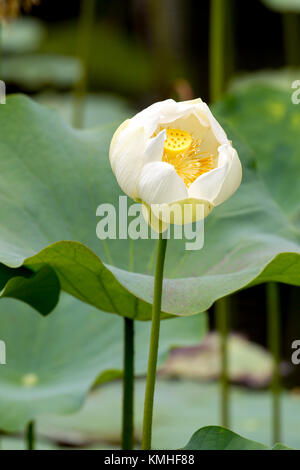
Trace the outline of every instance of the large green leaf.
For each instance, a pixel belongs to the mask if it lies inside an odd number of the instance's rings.
[[[269,447],[254,441],[246,439],[231,431],[222,427],[216,426],[209,426],[196,431],[188,443],[183,449],[186,450],[267,450]],[[285,447],[278,444],[275,450],[280,450]]]
[[[100,203],[111,203],[118,209],[120,190],[111,171],[108,159],[108,146],[116,124],[89,131],[79,131],[70,128],[54,113],[21,96],[12,96],[6,105],[0,107],[0,225],[0,262],[11,268],[26,267],[36,272],[46,264],[56,272],[63,290],[103,310],[143,320],[150,319],[153,294],[153,270],[156,240],[98,240],[95,233],[97,221],[96,210]],[[242,160],[251,161],[253,152],[272,152],[269,158],[274,168],[271,180],[276,182],[272,187],[251,170],[244,171],[244,182],[236,194],[225,204],[215,209],[205,222],[205,247],[198,252],[185,250],[185,240],[170,240],[167,253],[163,300],[163,311],[169,314],[188,315],[206,310],[215,300],[250,284],[272,280],[300,285],[300,237],[295,225],[298,186],[290,184],[295,175],[297,161],[281,168],[287,149],[296,155],[299,147],[299,134],[288,127],[290,121],[278,123],[278,129],[274,127],[274,120],[278,119],[278,109],[273,101],[265,108],[259,103],[264,112],[254,113],[254,108],[244,109],[242,121],[261,130],[261,138],[239,141],[240,125],[229,132],[239,149]],[[297,112],[288,95],[283,94],[286,108],[291,114]],[[277,197],[278,188],[284,189],[282,199]],[[240,108],[237,99],[231,104],[234,112],[234,105]],[[136,296],[140,301],[136,309]]]
[[[108,381],[121,376],[123,367],[123,322],[119,316],[109,316],[63,293],[57,309],[47,318],[32,314],[32,309],[26,305],[10,299],[1,300],[0,309],[0,339],[6,343],[6,365],[0,365],[0,428],[9,431],[21,430],[29,420],[46,413],[68,413],[76,411],[82,404],[89,389],[96,379],[98,383]],[[159,357],[159,366],[166,360],[171,349],[180,346],[198,345],[206,331],[206,314],[196,316],[162,323]],[[135,335],[136,360],[135,365],[136,375],[145,375],[147,368],[147,349],[145,345],[149,343],[150,323],[136,322]]]
[[[125,100],[110,94],[89,94],[85,97],[84,104],[84,114],[83,118],[84,122],[82,127],[87,128],[91,128],[96,126],[105,125],[109,122],[116,122],[127,119],[133,112]],[[34,97],[41,104],[46,105],[55,110],[70,124],[74,121],[74,95],[65,93],[42,92]]]
[[[263,3],[270,8],[280,12],[300,12],[300,0],[263,0]]]
[[[232,94],[217,108],[219,115],[228,120],[233,127],[238,131],[240,136],[250,145],[253,151],[253,160],[262,178],[278,212],[278,218],[282,224],[281,233],[285,235],[288,231],[294,235],[295,239],[299,240],[300,230],[300,189],[299,185],[300,163],[299,153],[300,149],[300,107],[292,103],[292,94],[294,90],[286,91],[265,86],[254,85]]]
[[[8,297],[15,298],[31,305],[42,314],[46,315],[54,309],[58,301],[60,290],[60,284],[55,272],[51,267],[44,265],[37,273],[33,273],[27,269],[23,268],[17,269],[17,270],[2,266],[0,272],[0,288],[4,286],[0,294],[0,298]]]
[[[242,91],[254,85],[266,86],[268,87],[277,88],[288,91],[291,94],[294,90],[291,86],[294,82],[299,80],[300,72],[300,68],[283,68],[281,69],[265,69],[257,71],[250,73],[242,73],[238,75],[231,81],[230,86],[230,91],[235,92]]]
[[[169,381],[158,379],[155,394],[155,405],[153,425],[153,449],[175,449],[182,448],[189,440],[194,430],[202,427],[220,424],[220,389],[218,384],[189,381]],[[71,445],[88,445],[92,442],[103,447],[112,443],[120,447],[122,382],[114,382],[109,384],[105,384],[92,392],[81,410],[77,413],[66,416],[49,416],[41,417],[37,422],[38,435],[50,438],[54,442],[67,442]],[[272,436],[272,398],[269,391],[255,391],[233,386],[230,390],[231,427],[234,431],[248,439],[260,442],[267,447],[271,446]],[[299,449],[300,445],[299,426],[299,395],[284,392],[281,397],[282,411],[282,439],[289,447]],[[135,419],[136,439],[137,445],[141,441],[142,433],[145,380],[136,380],[136,398]]]

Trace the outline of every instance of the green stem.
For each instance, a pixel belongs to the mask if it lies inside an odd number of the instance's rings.
[[[172,73],[174,56],[173,55],[174,49],[172,29],[170,23],[170,14],[167,2],[159,0],[148,0],[148,15],[150,27],[152,44],[152,53],[155,72],[153,75],[153,81],[154,91],[163,96],[169,94],[170,85],[170,81]],[[177,5],[173,0],[174,15]]]
[[[268,339],[269,347],[273,360],[273,374],[271,387],[272,399],[272,440],[274,444],[281,440],[281,416],[280,395],[281,391],[280,368],[280,302],[278,285],[274,283],[269,283],[267,286],[267,305],[268,327]]]
[[[124,360],[123,391],[123,400],[122,435],[122,450],[132,450],[134,446],[134,320],[128,318],[124,318]]]
[[[216,324],[220,339],[221,368],[220,375],[221,399],[221,424],[225,427],[229,427],[229,384],[228,361],[228,343],[229,321],[229,308],[230,302],[228,298],[221,298],[216,303],[215,311],[216,315]]]
[[[81,61],[83,69],[82,77],[74,88],[74,106],[73,125],[79,128],[83,127],[84,117],[84,103],[88,85],[88,69],[91,45],[91,39],[93,28],[95,14],[96,0],[82,0],[81,5],[81,9],[78,28],[78,56]]]
[[[27,426],[26,431],[26,438],[27,450],[34,450],[35,448],[35,425],[34,421],[30,421]]]
[[[154,295],[152,314],[152,324],[150,342],[146,388],[145,394],[144,415],[143,429],[142,446],[143,450],[151,450],[152,432],[153,409],[157,362],[159,339],[160,325],[161,305],[163,282],[163,276],[165,256],[166,252],[167,240],[160,232],[158,243],[158,247],[155,276]]]
[[[298,46],[300,38],[299,31],[299,18],[297,14],[293,13],[286,13],[282,15],[283,22],[284,38],[286,65],[293,67],[294,66],[298,66],[300,61]]]
[[[225,6],[226,0],[211,0],[210,25],[210,89],[211,101],[214,102],[218,101],[221,97],[224,89],[225,73],[225,62],[224,58],[225,54],[225,47],[224,49],[225,39],[226,15]]]

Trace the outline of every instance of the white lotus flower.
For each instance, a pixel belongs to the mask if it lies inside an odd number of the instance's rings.
[[[207,216],[213,208],[227,200],[238,188],[241,182],[242,174],[241,164],[236,151],[231,144],[222,128],[213,116],[207,105],[200,99],[178,103],[170,99],[152,105],[128,120],[122,123],[113,136],[110,148],[110,161],[113,171],[122,190],[130,197],[142,203],[145,208],[152,208],[144,211],[145,218],[157,229],[156,215],[166,223],[166,213],[175,208],[184,208],[184,211],[174,211],[171,222],[180,224],[187,223]],[[197,206],[202,206],[202,212],[195,211]]]

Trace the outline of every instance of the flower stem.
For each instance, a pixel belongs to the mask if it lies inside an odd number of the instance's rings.
[[[272,399],[272,440],[274,444],[281,440],[281,417],[280,394],[281,390],[280,371],[280,302],[278,285],[274,283],[269,283],[267,286],[267,307],[268,329],[268,339],[269,347],[273,360],[273,374],[271,387]]]
[[[35,448],[35,425],[34,421],[30,421],[27,426],[26,429],[26,438],[27,450],[34,450]]]
[[[159,234],[158,246],[156,266],[155,276],[154,295],[152,315],[152,324],[150,342],[146,388],[145,394],[144,415],[143,429],[142,446],[143,450],[151,450],[152,432],[153,409],[157,362],[159,339],[162,292],[163,284],[163,273],[167,242],[167,238],[164,238],[162,233]]]
[[[123,404],[122,427],[122,450],[132,450],[134,446],[134,320],[128,318],[124,318],[124,364],[123,371],[124,369],[123,382]]]
[[[282,15],[283,23],[284,41],[286,65],[289,66],[294,67],[299,65],[300,60],[298,47],[295,45],[299,44],[300,37],[299,32],[299,18],[297,14],[293,13],[285,13]]]
[[[211,0],[210,23],[210,89],[211,101],[214,102],[218,101],[221,97],[224,89],[225,71],[225,59],[224,61],[225,51],[224,49],[225,41],[226,14],[225,7],[226,0]]]
[[[225,427],[229,427],[229,384],[228,361],[228,343],[229,321],[229,309],[230,303],[229,299],[224,297],[216,302],[216,324],[220,339],[221,370],[220,373],[221,401],[221,424]]]
[[[91,45],[91,38],[95,14],[96,0],[82,0],[81,5],[81,9],[78,27],[78,56],[81,62],[83,68],[82,77],[78,82],[74,89],[74,104],[73,125],[79,128],[83,127],[84,117],[84,102],[87,91],[88,81],[88,69]]]

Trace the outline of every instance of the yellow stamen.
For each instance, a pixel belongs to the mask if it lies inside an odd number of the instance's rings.
[[[163,161],[173,165],[177,173],[183,180],[186,186],[188,187],[201,175],[214,169],[214,165],[213,156],[207,152],[200,152],[200,147],[202,142],[201,139],[193,139],[189,133],[178,129],[167,129],[167,138],[164,143],[164,148]]]

